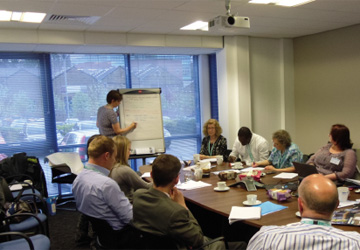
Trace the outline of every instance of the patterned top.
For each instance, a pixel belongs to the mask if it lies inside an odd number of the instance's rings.
[[[227,150],[227,142],[226,138],[221,135],[217,138],[217,139],[214,144],[210,144],[210,136],[208,136],[203,138],[201,147],[200,154],[206,155],[208,156],[223,155],[224,157],[224,162]]]
[[[291,143],[290,147],[286,149],[284,153],[282,154],[280,150],[278,150],[274,147],[272,150],[270,155],[268,159],[274,167],[278,169],[287,168],[293,166],[293,161],[298,162],[302,162],[302,160],[303,154],[295,143]]]
[[[263,226],[251,239],[247,247],[247,250],[260,250],[265,249],[269,250],[294,249],[323,249],[340,250],[344,249],[351,250],[360,249],[360,234],[356,232],[344,231],[330,226],[312,225],[299,222],[282,226]]]
[[[103,135],[111,137],[116,136],[116,134],[112,127],[113,124],[119,123],[119,121],[117,118],[116,112],[112,109],[106,108],[106,106],[103,106],[98,109],[97,118],[97,123],[99,128],[99,132],[102,136]]]
[[[357,160],[356,153],[351,149],[347,149],[342,152],[335,154],[330,153],[331,143],[330,143],[325,146],[321,148],[312,156],[310,158],[307,162],[308,164],[313,163],[317,168],[318,172],[325,175],[335,173],[338,179],[343,180],[347,178],[353,178],[356,171],[356,166]]]

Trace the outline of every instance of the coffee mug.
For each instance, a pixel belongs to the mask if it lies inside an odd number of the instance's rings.
[[[347,201],[348,199],[349,191],[348,187],[339,187],[337,188],[338,192],[339,201],[342,202]]]
[[[248,196],[247,194],[247,200],[248,204],[252,205],[256,203],[257,199],[257,195],[253,194],[249,194]]]
[[[225,189],[226,187],[226,182],[222,181],[221,182],[217,182],[218,189],[221,190]]]
[[[223,161],[223,156],[217,156],[216,158],[217,162],[217,165],[222,165]]]

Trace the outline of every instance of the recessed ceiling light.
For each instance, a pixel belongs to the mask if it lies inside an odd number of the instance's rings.
[[[310,2],[314,1],[316,0],[250,0],[249,3],[256,4],[267,4],[283,6],[288,7],[292,7],[301,5],[306,4]]]
[[[179,29],[182,30],[197,30],[208,31],[208,22],[199,21],[195,21],[197,22],[194,22],[188,25],[181,28]]]
[[[25,22],[40,23],[41,23],[44,18],[45,18],[46,14],[44,13],[25,12],[24,12],[22,16],[21,21]]]
[[[0,10],[0,21],[11,21],[26,22],[37,23],[41,23],[44,18],[45,18],[46,14],[44,13],[24,12],[13,12],[4,10]]]

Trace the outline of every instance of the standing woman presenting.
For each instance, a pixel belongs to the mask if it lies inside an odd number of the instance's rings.
[[[210,119],[204,124],[203,129],[203,133],[205,136],[202,141],[202,143],[200,153],[200,160],[208,158],[216,158],[217,155],[220,155],[224,157],[226,156],[227,146],[227,141],[225,137],[221,135],[222,131],[222,129],[219,123],[216,119]]]
[[[108,104],[99,108],[97,115],[97,122],[96,124],[99,129],[99,133],[106,136],[111,137],[115,136],[119,134],[125,134],[135,129],[137,124],[134,122],[129,126],[125,128],[120,128],[119,120],[118,120],[116,112],[115,113],[114,108],[118,107],[122,100],[122,96],[119,92],[115,90],[111,90],[107,95],[106,99]]]

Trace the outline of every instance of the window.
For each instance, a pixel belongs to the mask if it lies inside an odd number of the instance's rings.
[[[161,88],[162,106],[166,152],[185,160],[192,159],[192,155],[200,150],[201,135],[197,56],[177,55],[134,55],[112,54],[55,54],[17,53],[2,53],[0,59],[0,158],[13,155],[18,152],[26,152],[39,158],[42,164],[45,156],[57,151],[79,152],[81,159],[86,160],[86,143],[90,136],[99,132],[96,126],[96,117],[98,108],[106,103],[106,96],[109,90],[124,88]],[[46,173],[49,196],[57,193],[57,185],[51,183],[51,173]],[[71,192],[71,185],[64,185],[63,192]]]
[[[19,152],[27,152],[28,155],[35,155],[40,158],[56,150],[56,132],[52,117],[51,106],[51,94],[48,90],[49,85],[45,73],[47,69],[46,63],[48,59],[46,55],[36,54],[27,54],[15,53],[13,54],[0,54],[0,151],[3,157],[6,155],[10,156]]]

